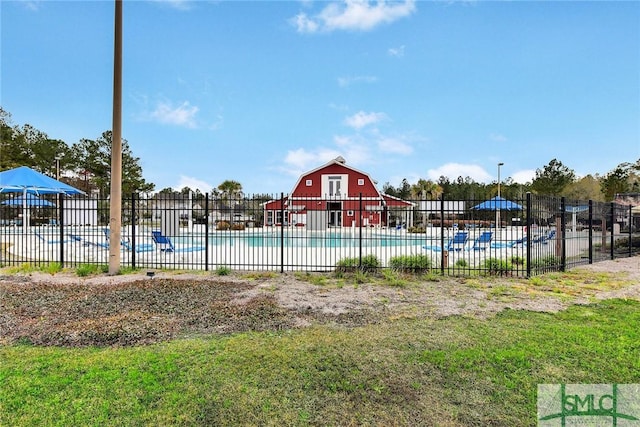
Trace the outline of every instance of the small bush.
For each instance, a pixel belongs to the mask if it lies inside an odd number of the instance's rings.
[[[455,266],[458,267],[463,268],[468,266],[468,264],[467,260],[463,259],[459,259],[455,262]]]
[[[352,257],[344,258],[338,261],[336,265],[338,271],[350,271],[354,270],[358,268],[364,271],[371,271],[375,270],[380,266],[380,262],[375,255],[367,255],[362,257],[362,261],[360,266],[360,260],[356,257]]]
[[[415,255],[404,255],[400,256],[392,257],[389,262],[389,266],[393,269],[400,270],[406,270],[416,272],[421,272],[428,271],[432,266],[432,261],[430,257],[426,255],[422,254],[417,254]]]
[[[219,276],[226,276],[230,274],[231,273],[231,269],[229,267],[225,266],[218,266],[216,269],[216,274]]]
[[[524,258],[520,256],[515,255],[510,258],[510,262],[515,265],[524,265],[525,261],[525,259]]]
[[[9,267],[7,270],[7,273],[12,274],[16,274],[20,273],[27,274],[37,271],[36,266],[28,263],[24,263],[18,266]]]
[[[629,247],[629,239],[630,238],[627,237],[623,238],[619,238],[615,240],[614,244],[614,248],[618,250],[624,249],[628,249]],[[640,236],[632,236],[631,241],[631,247],[634,248],[640,248]]]
[[[487,270],[488,274],[495,275],[508,275],[513,270],[513,266],[509,261],[496,258],[490,258],[485,260],[484,265],[485,269]]]
[[[347,257],[349,258],[344,258],[339,260],[336,264],[337,267],[358,267],[359,263],[359,262],[358,258],[357,258]]]
[[[62,264],[61,264],[57,262],[52,262],[43,267],[42,270],[44,272],[53,275],[62,271]]]
[[[245,229],[245,224],[243,223],[235,223],[230,226],[231,230],[238,231],[246,230]]]
[[[539,258],[532,261],[532,266],[535,268],[541,268],[554,266],[559,264],[558,260],[557,259],[554,255],[549,255],[542,258]]]
[[[81,277],[85,277],[90,275],[97,274],[103,272],[103,266],[94,264],[81,264],[83,265],[79,265],[76,269],[76,272],[77,276]]]

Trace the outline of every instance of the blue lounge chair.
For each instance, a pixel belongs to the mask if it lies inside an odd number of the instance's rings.
[[[494,242],[490,244],[491,249],[492,248],[513,248],[519,245],[525,245],[527,240],[527,236],[526,235],[522,237],[522,238],[510,241],[506,241]]]
[[[545,234],[538,236],[532,240],[532,242],[537,243],[548,244],[548,241],[554,239],[556,234],[556,230],[555,229],[551,229]]]
[[[162,252],[166,253],[189,252],[203,251],[206,248],[199,246],[186,247],[182,247],[176,248],[169,237],[163,235],[161,231],[157,231],[152,231],[152,237],[156,245],[160,250]]]
[[[148,243],[141,243],[135,245],[135,252],[137,253],[146,252],[150,252],[155,251],[155,245]],[[120,243],[123,249],[130,251],[134,251],[133,247],[129,241],[122,238]],[[104,228],[103,231],[107,240],[106,247],[107,248],[109,247],[110,237],[110,231],[108,228]]]
[[[493,233],[490,231],[485,231],[477,238],[475,240],[472,246],[471,247],[472,250],[481,251],[481,250],[485,250],[490,246],[492,239]]]
[[[468,240],[468,232],[457,232],[453,238],[449,239],[447,243],[444,248],[445,250],[450,251],[463,251]],[[423,249],[438,252],[442,251],[442,248],[439,246],[423,246]]]
[[[67,241],[66,239],[61,241],[58,239],[50,239],[46,238],[38,232],[33,233],[38,237],[38,239],[48,244],[54,244],[67,243]]]
[[[88,240],[80,236],[73,234],[68,234],[72,241],[77,242],[83,245],[84,246],[94,246],[99,247],[104,249],[108,249],[109,248],[109,244],[105,242],[98,242],[90,240]]]

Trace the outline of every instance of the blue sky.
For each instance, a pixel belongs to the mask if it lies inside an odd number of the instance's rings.
[[[402,180],[468,177],[487,183],[497,180],[497,163],[504,162],[500,177],[526,183],[554,157],[580,175],[605,174],[621,163],[640,159],[640,2],[565,2],[403,1],[399,2],[227,1],[124,1],[123,132],[135,156],[141,159],[145,179],[156,184],[156,189],[190,187],[208,191],[229,178],[240,182],[247,193],[289,193],[300,174],[341,155],[348,164],[371,175],[380,184],[400,185]],[[114,2],[110,1],[1,1],[1,106],[12,114],[13,124],[29,124],[71,145],[83,138],[95,139],[112,126],[113,31]]]

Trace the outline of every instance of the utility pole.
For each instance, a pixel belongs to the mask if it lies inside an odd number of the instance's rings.
[[[109,275],[115,275],[119,273],[120,269],[121,255],[120,251],[121,231],[122,170],[122,122],[121,118],[122,114],[122,0],[115,0],[114,50],[113,106],[113,118],[111,156],[110,205],[110,218],[109,225],[110,229],[109,260]]]

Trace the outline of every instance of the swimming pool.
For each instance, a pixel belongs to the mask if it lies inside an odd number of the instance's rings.
[[[324,248],[368,247],[394,247],[421,246],[431,242],[431,238],[426,238],[424,234],[390,234],[362,233],[361,238],[358,232],[353,233],[349,232],[292,232],[286,231],[283,235],[279,233],[215,232],[209,236],[209,246],[245,246],[253,248],[259,247],[266,248],[283,247]],[[175,239],[177,243],[186,245],[199,244],[204,244],[205,235],[185,235]]]

